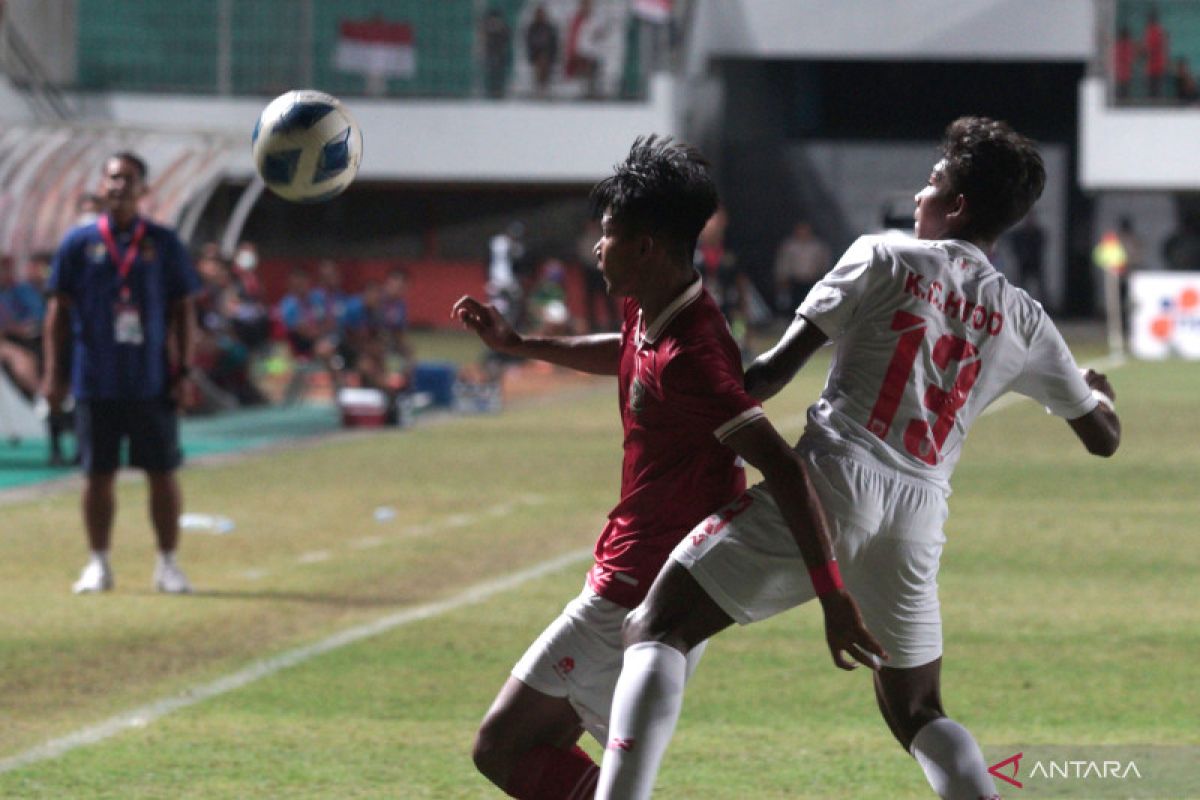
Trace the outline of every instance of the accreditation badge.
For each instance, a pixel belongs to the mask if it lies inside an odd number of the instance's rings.
[[[114,339],[117,344],[134,345],[142,345],[144,341],[144,334],[139,309],[131,303],[117,302],[114,311]]]

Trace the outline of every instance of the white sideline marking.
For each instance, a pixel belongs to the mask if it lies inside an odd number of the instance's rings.
[[[1023,401],[1030,401],[1027,397],[1010,391],[996,400],[978,416],[982,417],[1009,408]],[[1126,358],[1119,354],[1111,354],[1093,362],[1081,365],[1082,368],[1101,371],[1119,368],[1126,363]],[[781,420],[776,426],[777,430],[783,431],[802,426],[807,422],[807,411],[799,414],[795,414]]]
[[[588,548],[568,553],[505,576],[478,584],[446,599],[402,610],[373,621],[341,631],[315,643],[297,648],[255,662],[235,673],[118,715],[60,738],[51,740],[16,755],[0,760],[0,773],[7,773],[39,762],[57,758],[77,748],[97,743],[129,729],[143,727],[167,715],[241,688],[256,681],[324,654],[379,635],[405,625],[435,617],[484,600],[592,556],[592,549]]]

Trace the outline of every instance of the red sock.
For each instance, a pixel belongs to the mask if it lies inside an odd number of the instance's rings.
[[[519,800],[592,800],[600,769],[586,752],[576,745],[571,751],[547,745],[542,745],[534,748],[523,755],[514,768],[505,791]]]

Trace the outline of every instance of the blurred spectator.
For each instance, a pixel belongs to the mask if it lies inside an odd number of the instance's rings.
[[[565,266],[557,259],[551,258],[543,262],[538,280],[530,293],[530,326],[535,335],[555,336],[570,335],[576,333],[566,300],[565,279]]]
[[[1035,300],[1044,301],[1044,263],[1046,232],[1037,219],[1036,210],[1031,210],[1022,222],[1008,233],[1008,239],[1016,265],[1018,285],[1030,294]]]
[[[41,297],[35,297],[32,304],[28,293],[33,289],[16,281],[13,259],[7,255],[0,255],[0,365],[27,397],[31,398],[37,393],[39,378],[36,351],[31,349],[37,340],[36,307],[41,308]]]
[[[1162,97],[1163,82],[1166,75],[1168,63],[1168,35],[1159,21],[1157,8],[1151,5],[1147,14],[1147,22],[1143,35],[1142,53],[1145,59],[1145,71],[1147,82],[1147,93],[1150,98]]]
[[[600,222],[595,219],[589,219],[586,223],[577,243],[576,254],[583,273],[582,277],[585,294],[585,317],[589,332],[614,331],[620,326],[616,302],[609,294],[603,275],[598,267],[595,248],[600,236]],[[603,322],[597,312],[598,304],[603,311]]]
[[[638,36],[641,62],[647,74],[669,70],[674,36],[674,0],[634,0],[632,10],[638,26]]]
[[[364,313],[361,298],[345,291],[342,284],[342,273],[338,263],[329,259],[324,259],[318,265],[318,285],[312,295],[314,304],[323,307],[323,318],[325,322],[325,336],[333,345],[333,353],[330,362],[336,380],[339,372],[353,367],[357,356],[350,333],[364,324]]]
[[[1145,247],[1140,235],[1136,232],[1132,218],[1127,215],[1122,215],[1118,221],[1117,236],[1124,250],[1126,262],[1125,269],[1119,276],[1119,292],[1122,321],[1122,330],[1129,334],[1129,284],[1132,274],[1145,268]]]
[[[489,242],[487,284],[486,289],[489,300],[511,325],[518,328],[524,314],[524,298],[520,278],[526,271],[526,250],[524,242],[525,225],[517,220],[508,225],[504,231],[493,236]]]
[[[414,355],[407,335],[409,323],[407,293],[407,279],[405,273],[399,270],[394,270],[387,275],[383,284],[377,316],[374,323],[380,330],[389,352],[398,356],[402,359],[404,371],[409,372],[415,361]]]
[[[501,10],[493,5],[485,13],[481,22],[481,33],[484,69],[484,87],[485,95],[490,98],[502,98],[506,93],[506,87],[511,60],[512,32]]]
[[[733,335],[744,353],[748,351],[749,339],[749,279],[741,269],[736,255],[727,246],[725,240],[728,223],[728,214],[722,206],[715,212],[701,232],[698,240],[694,262],[702,277],[705,287],[711,294],[729,323]]]
[[[1182,55],[1175,59],[1172,74],[1175,96],[1184,105],[1195,103],[1200,97],[1196,80],[1192,72],[1187,58]]]
[[[196,346],[196,362],[201,374],[197,384],[203,403],[200,410],[219,410],[241,405],[258,405],[266,402],[266,398],[254,383],[250,348],[239,338],[235,322],[239,301],[239,289],[230,265],[214,250],[206,248],[197,263],[203,286],[197,302],[198,334]]]
[[[1117,99],[1126,100],[1130,96],[1133,77],[1134,64],[1137,53],[1137,44],[1134,40],[1127,24],[1121,24],[1112,50],[1112,67],[1115,92]]]
[[[534,94],[539,97],[545,97],[548,92],[554,66],[558,58],[559,45],[557,28],[550,19],[544,7],[540,5],[535,8],[533,18],[525,32],[526,56],[533,70],[534,84]]]
[[[53,253],[41,251],[32,254],[26,265],[25,282],[36,291],[42,303],[38,311],[38,337],[39,348],[35,355],[37,360],[39,379],[45,381],[45,364],[42,334],[45,314],[45,306],[50,294],[48,283],[50,278]],[[49,460],[50,466],[63,467],[79,463],[78,453],[72,458],[66,458],[62,443],[63,434],[73,429],[73,410],[47,409],[46,423],[48,436]],[[59,356],[59,368],[63,382],[69,379],[72,351],[71,346],[63,346]]]
[[[777,310],[784,316],[791,317],[814,284],[827,273],[832,264],[830,249],[826,243],[815,234],[810,223],[804,219],[797,223],[790,236],[781,243],[777,251],[774,266],[777,306]]]
[[[592,11],[591,0],[579,0],[578,8],[569,26],[564,57],[564,73],[567,78],[582,82],[587,97],[595,97],[597,93],[596,79],[599,67],[598,54],[594,51],[592,30],[596,21]]]
[[[90,193],[86,193],[79,196],[76,202],[76,225],[85,225],[94,222],[99,215],[104,211],[104,201],[100,196]]]
[[[257,271],[259,261],[256,246],[250,242],[241,242],[236,249],[232,261],[234,269],[233,275],[237,288],[236,306],[232,318],[238,338],[255,354],[261,353],[269,342],[271,329],[270,315],[265,302]]]
[[[1188,210],[1181,213],[1178,228],[1168,236],[1162,247],[1162,257],[1168,269],[1180,271],[1200,271],[1200,213]]]
[[[277,304],[277,317],[284,329],[293,361],[292,375],[283,397],[285,403],[292,403],[300,398],[309,375],[318,370],[330,372],[331,377],[336,371],[333,359],[336,354],[335,321],[326,317],[325,308],[312,286],[312,278],[306,270],[297,267],[289,275],[287,292]]]

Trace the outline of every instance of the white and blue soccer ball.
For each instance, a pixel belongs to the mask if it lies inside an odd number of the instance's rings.
[[[256,167],[268,188],[284,199],[295,202],[312,203],[328,200],[343,192],[356,177],[362,154],[362,133],[353,118],[337,98],[317,90],[292,90],[276,98],[264,108],[252,133],[252,151]]]

